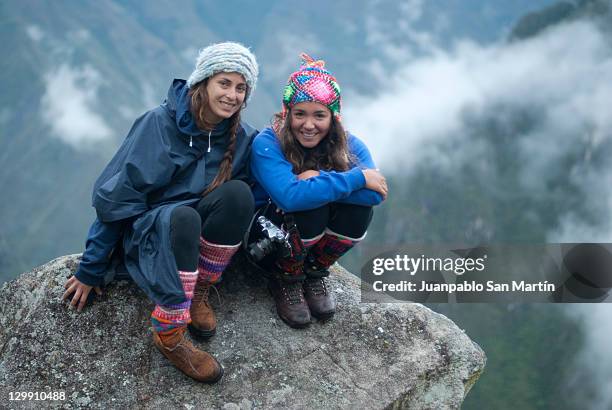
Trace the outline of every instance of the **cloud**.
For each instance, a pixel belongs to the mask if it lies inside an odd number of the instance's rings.
[[[411,1],[402,2],[399,6],[402,16],[402,21],[415,22],[420,20],[423,15],[423,0],[409,0]]]
[[[105,121],[102,115],[96,111],[99,105],[97,93],[101,83],[100,74],[89,65],[82,68],[74,68],[64,64],[56,69],[49,72],[44,76],[45,92],[41,100],[41,107],[43,119],[51,128],[52,134],[64,142],[78,149],[87,147],[90,143],[107,139],[112,135],[111,128]]]
[[[315,36],[310,33],[303,33],[299,35],[291,33],[284,33],[276,36],[275,42],[270,49],[275,51],[267,58],[258,58],[259,63],[262,67],[261,72],[265,72],[268,79],[280,80],[284,82],[289,74],[299,68],[301,61],[299,56],[301,52],[305,52],[315,58],[320,58],[319,53],[321,49]]]
[[[160,104],[161,100],[165,97],[165,94],[160,93],[158,89],[157,91],[150,83],[146,82],[141,83],[142,94],[143,110],[149,107],[154,107]]]
[[[379,164],[385,171],[407,175],[424,163],[458,169],[461,164],[482,159],[477,155],[486,147],[476,146],[470,137],[473,118],[503,120],[503,110],[530,113],[537,118],[537,124],[519,135],[514,135],[522,163],[519,178],[525,190],[536,194],[548,189],[559,173],[559,165],[580,146],[587,146],[593,153],[612,142],[612,119],[608,107],[612,106],[612,51],[607,40],[593,23],[580,21],[550,29],[535,38],[524,41],[483,46],[468,40],[458,41],[449,51],[433,45],[426,56],[410,58],[397,65],[394,71],[373,62],[373,75],[380,79],[386,77],[382,87],[375,96],[354,95],[349,92],[345,102],[345,117],[348,128],[367,142]],[[571,240],[572,236],[612,240],[612,179],[612,167],[600,168],[585,157],[582,162],[583,167],[572,174],[572,183],[581,189],[585,201],[597,201],[605,205],[593,210],[607,215],[606,223],[595,226],[586,223],[582,215],[562,215],[563,225],[548,234],[550,240]],[[458,146],[452,153],[440,151],[440,146],[451,142]],[[490,176],[492,186],[497,182]]]
[[[591,24],[576,23],[561,27],[527,42],[481,46],[468,40],[460,41],[451,52],[433,47],[427,56],[406,61],[394,72],[387,73],[387,86],[375,96],[351,96],[345,112],[351,128],[365,137],[383,162],[399,155],[409,155],[417,162],[421,147],[451,136],[465,128],[464,115],[466,111],[481,112],[492,106],[501,104],[525,107],[545,107],[550,130],[566,127],[573,129],[588,122],[600,133],[610,129],[610,117],[605,111],[612,101],[612,60],[609,55],[609,49],[603,37]],[[568,42],[580,43],[580,47],[567,47]]]
[[[386,78],[376,95],[346,95],[344,116],[347,128],[366,141],[383,172],[407,177],[421,167],[458,173],[462,172],[463,165],[493,160],[480,139],[474,137],[474,122],[484,124],[491,118],[507,135],[494,135],[512,142],[514,149],[506,153],[516,156],[520,165],[516,176],[523,193],[535,199],[545,195],[558,201],[546,211],[558,218],[556,226],[546,233],[548,242],[612,242],[612,166],[609,160],[612,150],[612,52],[608,36],[586,20],[550,28],[536,37],[524,41],[483,46],[468,40],[458,41],[450,50],[433,45],[426,56],[407,58],[392,70],[379,64],[372,64],[376,78]],[[612,407],[612,363],[609,352],[612,329],[609,323],[612,305],[603,304],[587,306],[568,306],[568,311],[579,319],[585,333],[585,342],[573,369],[574,379],[568,381],[570,389],[584,389],[587,376],[598,389],[585,399],[585,408],[602,409]],[[488,189],[499,189],[500,183],[493,166],[481,173]],[[515,124],[519,116],[507,113],[526,113],[525,125]],[[558,186],[569,182],[574,192]],[[441,150],[442,146],[453,146],[454,150]],[[561,174],[567,181],[557,181]],[[580,205],[565,206],[566,202]]]
[[[603,410],[612,408],[612,363],[610,359],[610,340],[612,340],[612,327],[609,323],[612,312],[612,305],[607,303],[597,304],[571,305],[567,310],[568,314],[579,321],[583,326],[585,338],[583,347],[578,355],[574,359],[572,375],[568,383],[568,388],[575,392],[574,396],[580,398],[583,408],[595,410]],[[584,388],[593,382],[598,388],[593,391]]]
[[[36,25],[27,25],[25,29],[27,34],[30,39],[36,42],[39,42],[44,36],[44,32]]]
[[[66,39],[68,43],[74,45],[78,44],[79,45],[83,45],[83,43],[87,42],[92,39],[92,34],[87,30],[81,27],[81,29],[70,31],[66,34]]]
[[[192,46],[191,46],[182,50],[179,54],[183,60],[194,65],[197,58],[199,52],[197,48]]]
[[[0,110],[0,124],[4,125],[5,124],[9,121],[12,115],[10,108],[4,107],[1,109]]]
[[[379,12],[383,8],[380,0],[369,3],[365,20],[365,43],[367,47],[378,50],[387,62],[400,63],[411,57],[413,53],[422,49],[428,49],[433,46],[434,39],[431,33],[417,30],[413,27],[421,20],[424,10],[423,0],[411,0],[397,5],[397,19],[391,25],[387,17],[381,16]]]

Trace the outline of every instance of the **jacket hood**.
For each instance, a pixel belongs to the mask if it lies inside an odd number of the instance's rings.
[[[188,95],[189,89],[186,85],[186,81],[181,79],[174,79],[169,89],[165,104],[171,115],[175,120],[178,128],[182,133],[191,136],[199,136],[205,133],[198,128],[190,111],[190,99]],[[225,119],[216,125],[211,135],[214,136],[225,134],[229,127],[229,120]]]

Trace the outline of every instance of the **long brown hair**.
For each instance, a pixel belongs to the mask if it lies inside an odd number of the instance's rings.
[[[203,196],[209,193],[231,178],[232,170],[232,163],[236,145],[238,127],[240,126],[240,114],[242,109],[246,107],[246,98],[248,95],[248,89],[242,107],[229,118],[229,130],[230,140],[219,167],[219,171],[211,183],[202,194]],[[191,100],[191,104],[190,111],[194,119],[197,126],[200,130],[211,130],[216,126],[206,121],[206,113],[210,111],[209,98],[206,87],[210,78],[207,78],[190,89],[188,94]]]
[[[291,110],[289,110],[284,119],[282,113],[275,113],[273,120],[273,127],[278,137],[281,147],[286,159],[292,164],[294,173],[298,174],[307,170],[344,171],[349,170],[351,162],[355,162],[355,158],[350,152],[348,146],[348,136],[341,123],[333,116],[332,116],[330,129],[327,136],[322,139],[317,146],[306,151],[291,131]]]

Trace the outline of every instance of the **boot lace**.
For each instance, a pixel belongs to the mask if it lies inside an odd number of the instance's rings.
[[[196,374],[201,374],[195,367],[192,362],[190,356],[194,349],[193,345],[187,340],[185,336],[186,333],[183,329],[181,332],[181,338],[179,342],[175,346],[171,348],[166,346],[162,343],[163,347],[170,352],[174,352],[180,348],[186,352],[186,354],[184,357],[185,360]]]
[[[307,279],[305,284],[308,291],[313,294],[318,296],[319,295],[327,295],[327,284],[323,278],[310,278],[312,279]]]
[[[285,298],[288,302],[291,305],[303,302],[303,295],[302,286],[301,282],[290,283],[282,286],[282,290]]]
[[[221,296],[215,285],[209,284],[205,285],[196,286],[194,293],[193,302],[200,304],[202,303],[209,307],[211,306],[209,300],[210,289],[212,288],[215,292],[220,306],[221,306]]]

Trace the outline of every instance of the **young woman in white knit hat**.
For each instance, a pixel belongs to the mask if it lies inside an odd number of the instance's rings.
[[[212,45],[203,49],[198,56],[195,69],[187,81],[175,79],[170,86],[165,102],[142,115],[135,122],[122,145],[95,183],[92,198],[97,217],[90,229],[81,263],[76,273],[66,282],[64,298],[79,309],[83,308],[92,289],[99,293],[111,254],[121,256],[130,275],[156,305],[151,317],[154,344],[174,365],[190,377],[203,382],[215,383],[223,376],[223,368],[213,356],[196,348],[185,336],[187,327],[196,338],[212,337],[216,328],[215,315],[208,302],[208,290],[218,281],[233,255],[238,249],[253,212],[253,198],[246,180],[248,155],[255,130],[241,120],[240,115],[257,83],[258,67],[255,56],[239,43],[227,42]]]

